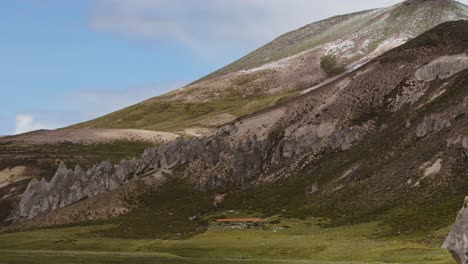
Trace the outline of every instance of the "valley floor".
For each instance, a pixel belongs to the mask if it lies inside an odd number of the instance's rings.
[[[449,253],[441,249],[438,243],[448,233],[448,228],[429,234],[422,239],[419,237],[383,237],[379,235],[381,225],[374,223],[332,228],[323,228],[319,226],[321,219],[295,220],[288,219],[271,225],[266,230],[244,230],[228,229],[212,226],[204,233],[186,240],[130,239],[113,238],[103,235],[99,232],[114,227],[109,225],[88,226],[40,230],[0,235],[0,263],[148,263],[175,264],[194,263],[198,264],[231,263],[265,264],[274,263],[404,263],[454,263]]]

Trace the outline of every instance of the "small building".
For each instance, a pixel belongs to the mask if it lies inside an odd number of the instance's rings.
[[[263,220],[259,218],[241,218],[237,219],[218,219],[216,220],[216,224],[220,227],[224,228],[241,229],[261,229],[265,228],[265,225]]]

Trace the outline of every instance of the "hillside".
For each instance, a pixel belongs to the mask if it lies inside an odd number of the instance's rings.
[[[112,162],[118,162],[123,159],[130,159],[140,156],[145,149],[177,138],[176,134],[139,130],[99,129],[63,129],[59,130],[41,130],[14,136],[0,137],[0,218],[5,218],[16,204],[18,196],[24,191],[31,180],[45,178],[50,179],[56,170],[57,165],[62,161],[72,165],[79,165],[83,167],[88,167],[103,160],[108,160]]]
[[[84,173],[81,169],[68,170],[62,165],[52,180],[32,181],[10,219],[14,221],[27,220],[9,228],[18,230],[67,224],[94,223],[116,223],[116,227],[104,234],[121,237],[172,237],[176,233],[184,237],[203,232],[206,222],[188,219],[221,210],[246,210],[267,216],[278,215],[287,218],[325,217],[331,220],[327,225],[331,227],[379,221],[383,228],[379,231],[382,236],[410,235],[421,238],[431,233],[431,243],[443,242],[443,235],[434,232],[451,224],[468,186],[467,140],[468,80],[468,21],[459,21],[442,24],[409,42],[378,57],[365,65],[326,85],[280,105],[245,117],[221,127],[212,134],[201,138],[177,140],[146,151],[140,159],[124,161],[113,167],[106,161]]]
[[[96,128],[135,128],[171,132],[190,135],[196,135],[250,113],[276,105],[288,98],[297,96],[303,91],[318,84],[332,76],[360,65],[390,49],[400,45],[439,24],[450,20],[468,19],[468,7],[455,1],[447,0],[435,0],[421,1],[406,1],[391,7],[366,11],[335,17],[314,23],[284,35],[235,62],[187,86],[175,91],[146,101],[91,121],[76,125],[75,128],[91,127]]]

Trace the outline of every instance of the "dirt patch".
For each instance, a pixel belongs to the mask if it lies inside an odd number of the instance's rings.
[[[176,139],[178,135],[173,133],[153,131],[132,129],[61,129],[59,130],[41,130],[27,133],[15,136],[4,137],[0,138],[0,143],[5,142],[21,142],[31,144],[55,144],[64,142],[86,144],[107,143],[117,141],[147,142],[158,143],[169,141]]]
[[[30,177],[26,175],[27,168],[23,166],[18,166],[16,167],[10,168],[0,171],[0,188],[3,188],[13,183],[18,182],[22,180],[29,179]]]
[[[199,137],[207,133],[209,133],[210,130],[206,128],[202,127],[191,127],[193,128],[189,128],[185,129],[182,133],[188,136]]]
[[[211,117],[207,118],[201,121],[201,124],[209,127],[213,127],[220,126],[224,124],[228,123],[236,119],[236,116],[233,115],[228,113],[224,113]]]

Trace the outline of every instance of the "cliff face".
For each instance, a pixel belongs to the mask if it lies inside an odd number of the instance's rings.
[[[399,48],[389,52],[332,82],[311,90],[299,97],[272,108],[245,117],[220,127],[210,135],[190,140],[181,138],[155,148],[147,149],[140,159],[122,161],[118,166],[105,162],[84,172],[79,168],[70,171],[62,164],[51,181],[32,181],[23,195],[20,204],[8,219],[16,221],[35,217],[114,189],[129,182],[156,175],[169,174],[178,171],[177,175],[187,180],[198,190],[239,189],[296,176],[312,169],[317,162],[337,153],[349,152],[373,138],[380,138],[376,144],[382,145],[388,135],[399,139],[385,144],[385,146],[371,145],[366,151],[379,149],[369,160],[360,160],[331,180],[322,180],[321,186],[314,185],[313,194],[339,201],[346,191],[372,185],[356,195],[357,200],[364,199],[374,206],[380,206],[398,196],[417,190],[427,183],[424,193],[429,194],[434,186],[445,187],[435,180],[446,172],[457,162],[452,154],[452,149],[467,157],[468,137],[466,114],[468,107],[466,91],[468,60],[468,22],[454,22],[441,25]],[[382,169],[389,164],[413,162],[410,172],[401,173],[398,177],[393,174],[401,167],[371,171],[371,175],[364,176],[366,168],[382,162]],[[446,154],[437,154],[423,146],[426,140],[437,149],[451,148]],[[454,93],[459,93],[453,103],[434,103]],[[427,155],[421,158],[414,158],[411,153],[416,149],[424,150]],[[407,154],[410,158],[401,161]],[[374,161],[375,156],[382,157]]]
[[[466,197],[464,205],[457,217],[455,224],[443,245],[442,248],[449,250],[454,258],[458,264],[464,264],[468,262],[468,207],[467,209],[468,203],[468,197]]]

